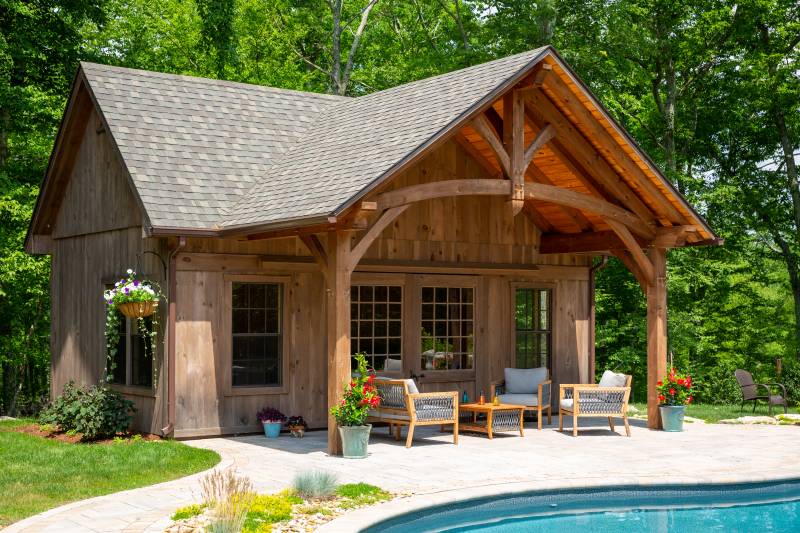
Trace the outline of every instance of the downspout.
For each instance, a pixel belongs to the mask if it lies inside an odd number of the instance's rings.
[[[590,311],[589,324],[589,383],[595,383],[595,375],[596,371],[595,362],[595,347],[596,339],[595,316],[596,312],[595,291],[596,286],[595,279],[596,273],[606,267],[608,263],[608,256],[604,255],[600,263],[592,266],[589,270],[589,288],[588,292],[589,306]]]
[[[167,426],[162,429],[164,436],[173,434],[176,421],[175,395],[176,383],[175,375],[176,361],[176,298],[177,290],[176,267],[176,255],[186,247],[186,236],[180,236],[176,245],[169,254],[168,271],[169,296],[168,313],[167,368]]]

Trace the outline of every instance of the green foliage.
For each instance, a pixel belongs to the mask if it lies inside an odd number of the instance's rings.
[[[87,387],[76,387],[73,382],[69,382],[65,386],[62,394],[53,401],[42,413],[40,417],[40,422],[57,426],[63,431],[68,432],[72,431],[83,436],[84,440],[112,437],[119,433],[127,431],[132,419],[131,413],[135,411],[133,402],[124,398],[120,393],[106,386],[102,385]]]
[[[380,398],[374,384],[375,374],[369,371],[364,353],[359,353],[354,356],[357,366],[356,375],[344,388],[344,394],[339,405],[332,407],[330,411],[339,426],[363,426],[366,422],[369,409],[379,406]]]
[[[175,441],[145,441],[116,444],[71,444],[17,432],[10,430],[21,421],[0,421],[0,462],[3,466],[0,474],[3,496],[0,500],[0,527],[69,502],[149,485],[174,479],[205,470],[219,462],[220,456],[212,451],[191,447]]]
[[[307,499],[323,499],[331,497],[335,492],[337,488],[337,476],[330,472],[319,470],[299,472],[294,478],[292,486],[297,495]]]
[[[197,516],[203,513],[208,506],[205,504],[190,504],[192,505],[185,506],[178,509],[175,512],[170,518],[175,521],[183,520]]]
[[[269,525],[275,523],[291,519],[293,506],[301,503],[304,501],[291,491],[286,490],[274,495],[256,495],[251,504],[243,528],[243,532],[248,533],[254,533],[264,531],[271,531]]]
[[[391,494],[376,486],[361,482],[363,483],[342,484],[336,490],[336,495],[346,500],[339,505],[346,509],[369,505],[391,499]]]

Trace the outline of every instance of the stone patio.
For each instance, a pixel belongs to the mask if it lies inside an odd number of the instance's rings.
[[[800,477],[800,463],[795,459],[800,428],[789,426],[688,424],[684,433],[669,433],[646,430],[643,421],[632,421],[632,438],[624,437],[618,424],[616,434],[598,421],[587,420],[578,438],[549,428],[537,432],[533,423],[527,423],[524,438],[512,433],[497,436],[491,441],[481,435],[461,434],[459,446],[452,445],[452,436],[429,428],[419,429],[411,450],[390,438],[386,428],[374,428],[368,459],[350,460],[326,455],[326,432],[309,432],[302,440],[285,436],[271,441],[260,435],[186,441],[190,445],[216,450],[223,458],[220,468],[233,467],[250,478],[260,492],[272,492],[288,487],[297,471],[321,469],[336,473],[341,482],[368,482],[394,492],[412,492],[414,496],[346,516],[326,526],[325,531],[354,531],[374,518],[423,505],[495,493],[504,493],[537,488],[575,487],[615,484],[700,483],[748,481]],[[124,532],[163,531],[175,509],[199,499],[199,474],[175,481],[69,504],[14,524],[3,532],[57,531]]]

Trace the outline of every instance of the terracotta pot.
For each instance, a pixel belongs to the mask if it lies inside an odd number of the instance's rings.
[[[150,316],[156,312],[158,305],[158,300],[149,300],[151,301],[139,302],[128,302],[116,305],[117,307],[123,315],[129,318],[142,318]]]

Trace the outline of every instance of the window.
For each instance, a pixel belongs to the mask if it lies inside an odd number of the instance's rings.
[[[274,283],[242,283],[234,282],[232,288],[232,386],[280,386],[282,381],[282,285]]]
[[[474,335],[473,331],[474,303],[474,289],[467,287],[462,288],[452,287],[423,287],[421,295],[421,318],[422,322],[421,339],[421,368],[425,370],[443,370],[472,369],[474,364]]]
[[[551,306],[551,293],[550,289],[532,288],[517,288],[515,296],[516,317],[515,321],[516,337],[516,364],[518,368],[550,367],[551,328],[550,312]]]
[[[137,320],[120,316],[119,327],[119,337],[113,370],[109,369],[112,378],[111,382],[117,384],[151,388],[153,383],[153,355],[147,352],[146,340],[139,330]],[[145,318],[145,324],[148,331],[152,328],[152,318]]]
[[[364,353],[371,367],[379,371],[402,371],[402,303],[403,291],[401,286],[385,285],[360,285],[351,287],[351,352],[356,353]]]

